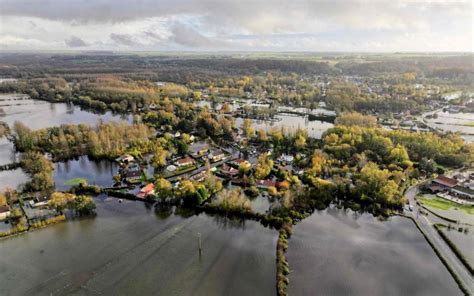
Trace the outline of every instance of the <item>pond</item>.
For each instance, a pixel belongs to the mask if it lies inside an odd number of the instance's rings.
[[[311,216],[295,226],[289,245],[287,256],[291,270],[289,290],[289,295],[446,295],[461,295],[461,292],[450,274],[412,222],[406,218],[395,216],[384,222],[380,221],[368,214],[357,214],[347,211],[331,208],[324,211],[316,212]]]
[[[64,184],[69,180],[79,178],[87,179],[90,185],[97,185],[105,187],[109,187],[113,185],[113,175],[118,174],[119,167],[117,163],[109,160],[99,160],[101,161],[90,160],[87,156],[84,156],[74,159],[63,162],[58,162],[54,164],[54,171],[53,175],[55,183],[56,190],[63,191],[69,190],[72,186]]]
[[[20,121],[27,126],[33,129],[46,128],[44,127],[58,126],[62,124],[77,124],[81,123],[90,124],[96,124],[101,120],[105,122],[125,120],[129,122],[133,121],[131,116],[116,115],[109,112],[102,114],[97,114],[83,110],[78,106],[65,103],[51,103],[44,101],[31,99],[27,96],[14,94],[0,94],[0,109],[4,109],[0,113],[0,120],[5,122],[12,127],[15,121]]]
[[[275,254],[277,231],[265,228],[254,221],[247,221],[243,224],[214,218],[203,214],[186,218],[174,215],[164,219],[158,217],[153,209],[140,202],[126,201],[119,203],[116,198],[97,199],[97,217],[58,224],[45,229],[29,233],[0,242],[0,254],[9,254],[0,258],[0,295],[11,295],[51,294],[60,295],[69,294],[82,295],[97,294],[122,295],[276,295],[275,279],[276,265]],[[203,254],[199,257],[198,244],[200,234]]]

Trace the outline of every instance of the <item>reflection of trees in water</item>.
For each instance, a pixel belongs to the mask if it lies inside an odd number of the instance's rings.
[[[241,229],[245,230],[245,219],[235,218],[237,217],[228,217],[224,216],[214,215],[213,218],[214,221],[219,228],[224,230],[229,229]]]

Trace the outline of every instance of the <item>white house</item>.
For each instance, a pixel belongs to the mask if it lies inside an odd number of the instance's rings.
[[[6,206],[0,206],[0,220],[4,220],[8,218],[10,215],[10,209],[9,207],[5,205]]]

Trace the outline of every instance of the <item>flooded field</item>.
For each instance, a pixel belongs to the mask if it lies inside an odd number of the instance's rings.
[[[55,225],[48,228],[9,239],[0,242],[0,253],[9,255],[0,257],[0,295],[62,295],[66,294],[85,295],[97,294],[124,295],[275,295],[275,252],[277,232],[266,228],[251,220],[242,224],[203,215],[186,218],[173,215],[165,219],[158,218],[153,208],[147,208],[144,203],[127,201],[120,203],[115,199],[107,198],[97,202],[97,217]],[[202,242],[202,256],[198,250],[198,238],[200,234]]]
[[[79,107],[71,104],[61,103],[51,103],[43,101],[30,99],[26,95],[0,94],[0,108],[3,112],[0,111],[0,121],[3,121],[12,126],[15,121],[20,121],[27,126],[33,129],[43,128],[53,126],[58,126],[62,124],[77,124],[82,123],[91,124],[95,124],[101,120],[105,122],[110,121],[116,121],[125,120],[131,122],[131,117],[112,114],[110,111],[103,114],[97,114],[83,110]]]
[[[456,246],[461,252],[472,266],[474,266],[474,253],[473,249],[474,243],[474,227],[463,226],[465,228],[469,228],[468,232],[460,232],[456,229],[447,230],[446,228],[442,230],[446,235]]]
[[[288,114],[282,114],[275,115],[275,121],[257,120],[253,120],[253,125],[256,130],[262,129],[268,131],[274,128],[282,128],[286,129],[290,132],[295,132],[298,128],[305,129],[310,137],[320,139],[323,133],[330,128],[334,126],[332,123],[324,121],[318,120],[309,120],[308,117],[298,115]],[[243,118],[236,118],[236,126],[241,127],[243,122]]]
[[[461,133],[463,138],[470,142],[474,142],[474,113],[458,113],[440,112],[436,112],[437,116],[438,117],[434,118],[426,119],[429,126],[431,127],[440,129],[444,131],[458,132]]]
[[[29,177],[25,174],[21,168],[17,168],[19,169],[4,171],[0,171],[0,192],[4,192],[7,188],[15,189],[20,185],[25,183],[29,181]]]
[[[19,160],[19,158],[15,152],[13,143],[10,142],[6,137],[2,137],[1,139],[0,137],[0,165],[4,165],[6,164],[13,163]]]
[[[117,163],[106,160],[97,161],[91,160],[86,156],[82,156],[81,158],[55,163],[54,175],[54,179],[56,187],[56,190],[64,191],[70,189],[71,186],[64,184],[68,180],[76,178],[80,178],[87,179],[90,185],[97,185],[105,187],[113,186],[113,175],[117,173],[119,168]]]
[[[368,214],[359,215],[336,209],[328,209],[325,211],[317,212],[294,227],[294,232],[289,242],[289,247],[287,257],[291,268],[289,291],[289,295],[453,295],[462,295],[450,274],[412,222],[404,217],[393,217],[385,222],[380,221]]]

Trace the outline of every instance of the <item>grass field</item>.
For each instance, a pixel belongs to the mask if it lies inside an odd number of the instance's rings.
[[[64,182],[64,185],[70,186],[74,186],[78,185],[82,183],[82,184],[87,185],[88,182],[87,179],[81,178],[72,178],[74,179],[70,179]]]
[[[448,210],[452,208],[457,208],[467,213],[467,214],[474,215],[474,207],[472,206],[463,205],[459,205],[453,202],[440,198],[436,197],[432,198],[423,197],[419,197],[418,199],[423,205],[443,210]]]

